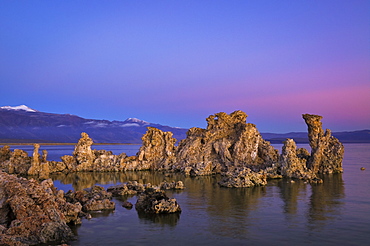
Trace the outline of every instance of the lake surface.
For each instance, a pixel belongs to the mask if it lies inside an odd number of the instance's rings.
[[[107,187],[131,180],[147,183],[158,184],[163,181],[182,180],[187,188],[181,192],[166,191],[167,196],[176,198],[183,211],[180,215],[154,216],[140,217],[135,209],[127,210],[121,206],[126,199],[135,205],[137,197],[113,198],[116,206],[115,212],[96,213],[91,220],[84,219],[81,226],[73,227],[78,239],[68,244],[75,245],[241,245],[370,245],[370,144],[345,144],[344,174],[324,175],[324,184],[307,184],[302,181],[291,182],[285,179],[269,181],[268,186],[262,187],[232,189],[218,187],[217,182],[220,177],[198,177],[192,178],[177,174],[167,177],[161,173],[141,172],[109,173],[80,173],[53,176],[55,186],[66,191],[70,189],[80,190],[96,184]],[[49,153],[48,160],[58,160],[61,155],[72,154],[74,146],[41,146],[40,150],[47,149]],[[134,156],[140,145],[94,145],[93,148],[111,150],[116,154],[124,152]],[[10,147],[24,149],[32,153],[33,146],[12,146]],[[309,149],[309,145],[299,144],[297,146]],[[281,149],[282,145],[274,145],[277,149]],[[364,172],[359,169],[365,167]]]

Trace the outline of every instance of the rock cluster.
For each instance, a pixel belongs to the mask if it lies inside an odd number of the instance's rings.
[[[93,187],[79,191],[70,191],[65,194],[66,200],[71,203],[80,203],[82,206],[82,211],[87,212],[95,211],[110,210],[115,210],[115,202],[111,201],[112,197],[112,193],[106,191],[103,187],[97,186],[93,186]]]
[[[318,181],[317,174],[324,174],[342,172],[343,146],[335,137],[331,136],[330,130],[323,131],[321,122],[322,116],[304,114],[303,117],[308,127],[308,133],[311,149],[311,153],[303,149],[297,149],[295,142],[291,139],[285,140],[281,155],[269,142],[264,140],[254,124],[246,123],[247,115],[241,111],[236,111],[230,114],[221,112],[207,117],[207,129],[191,128],[187,133],[187,138],[183,140],[177,146],[171,132],[165,132],[149,126],[148,131],[142,136],[143,143],[136,156],[127,157],[125,153],[114,155],[109,151],[91,149],[92,139],[85,133],[81,133],[81,138],[76,146],[72,156],[62,156],[62,162],[46,161],[47,152],[40,157],[39,146],[35,145],[33,157],[28,157],[27,153],[21,150],[15,150],[11,152],[7,146],[0,149],[0,168],[9,173],[47,177],[49,173],[62,172],[97,171],[101,172],[135,170],[159,170],[167,172],[179,172],[192,176],[219,174],[225,176],[220,184],[229,187],[249,187],[253,185],[265,185],[268,178],[286,177],[314,181]]]

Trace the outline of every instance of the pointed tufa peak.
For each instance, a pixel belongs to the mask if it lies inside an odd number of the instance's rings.
[[[29,106],[24,105],[21,105],[13,107],[11,106],[6,106],[0,107],[0,109],[9,110],[13,110],[17,111],[21,110],[29,112],[38,112],[38,111],[28,107]]]

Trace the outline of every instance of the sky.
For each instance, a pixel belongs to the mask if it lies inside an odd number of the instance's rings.
[[[124,1],[78,1],[0,0],[0,106],[15,106],[23,104],[43,112],[70,114],[92,119],[121,120],[132,117],[159,124],[185,128],[196,127],[205,128],[207,116],[220,112],[230,113],[236,110],[242,110],[248,114],[247,122],[254,123],[260,132],[282,133],[308,130],[301,116],[306,113],[323,115],[323,126],[334,131],[347,131],[370,129],[370,0],[279,1],[275,0],[232,0]]]

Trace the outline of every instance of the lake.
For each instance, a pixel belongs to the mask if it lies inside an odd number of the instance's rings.
[[[217,182],[220,177],[188,177],[178,174],[172,174],[168,177],[161,173],[143,172],[108,173],[78,173],[67,175],[52,175],[55,186],[66,191],[70,189],[80,190],[96,184],[107,187],[131,180],[147,183],[158,184],[163,181],[182,180],[187,188],[182,191],[166,191],[167,196],[176,198],[182,209],[181,215],[151,216],[139,216],[135,209],[128,210],[121,206],[126,199],[135,205],[137,197],[113,198],[116,205],[115,211],[93,214],[92,220],[83,219],[82,224],[73,228],[78,240],[69,242],[70,245],[370,245],[370,144],[345,144],[345,154],[343,164],[344,174],[323,175],[324,184],[307,184],[302,181],[291,182],[285,179],[269,181],[268,185],[264,187],[230,189],[218,187]],[[64,145],[44,145],[39,150],[48,149],[48,160],[58,160],[61,155],[72,154],[74,146]],[[124,152],[131,156],[135,154],[141,145],[94,145],[93,149],[111,150],[115,155]],[[26,149],[31,155],[33,146],[11,146],[11,148]],[[305,143],[296,146],[311,149]],[[274,147],[281,150],[282,145],[275,144]],[[359,169],[365,167],[364,171]]]

